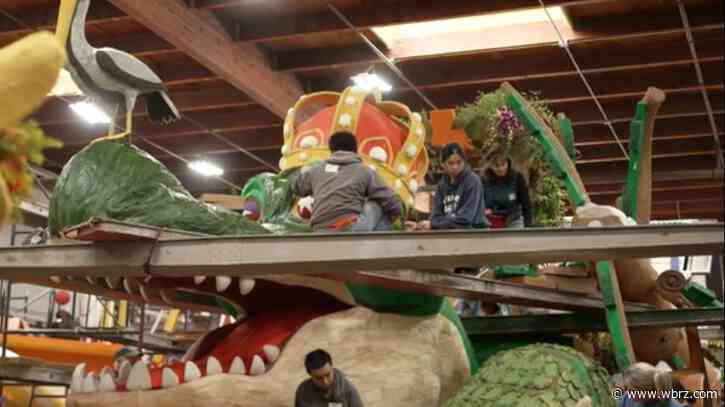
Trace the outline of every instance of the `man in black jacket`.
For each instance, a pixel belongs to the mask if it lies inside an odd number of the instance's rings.
[[[511,168],[511,160],[504,154],[497,154],[493,159],[490,167],[486,169],[483,179],[484,196],[486,208],[486,213],[494,228],[523,228],[532,226],[532,209],[528,186],[523,175]]]

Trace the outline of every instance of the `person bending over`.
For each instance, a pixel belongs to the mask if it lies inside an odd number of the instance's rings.
[[[343,231],[362,232],[384,230],[390,230],[394,221],[401,215],[401,203],[392,189],[387,186],[376,172],[364,164],[357,152],[357,142],[354,135],[348,132],[336,132],[330,137],[329,146],[332,153],[331,157],[319,165],[301,172],[293,185],[294,192],[299,196],[313,196],[311,220],[314,231]]]

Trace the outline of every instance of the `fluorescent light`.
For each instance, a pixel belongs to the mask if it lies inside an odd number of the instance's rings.
[[[77,114],[81,117],[88,122],[92,124],[103,123],[110,123],[111,121],[109,116],[101,109],[96,105],[92,103],[85,101],[77,102],[70,105],[71,109]]]
[[[502,27],[544,22],[549,22],[548,18],[544,10],[540,8],[526,10],[514,11],[483,15],[436,20],[427,22],[403,24],[381,27],[374,27],[373,31],[389,45],[400,39],[421,38],[464,31],[480,31],[486,28]],[[554,21],[568,21],[561,7],[548,7],[548,11]]]
[[[367,73],[361,73],[352,77],[351,78],[356,85],[361,87],[367,90],[371,90],[375,88],[379,89],[382,92],[387,92],[392,90],[392,86],[386,82],[376,74],[372,74],[365,72]]]
[[[219,176],[224,173],[223,169],[216,165],[208,161],[202,160],[198,160],[188,163],[189,168],[205,176]]]
[[[79,96],[83,95],[83,93],[71,77],[70,72],[65,69],[61,69],[59,76],[52,90],[50,91],[49,96]]]
[[[506,48],[559,41],[547,15],[546,10],[567,40],[577,38],[566,15],[561,7],[550,7],[546,9],[538,8],[474,16],[435,20],[426,22],[394,25],[371,28],[390,50],[389,56],[397,59],[428,55],[465,52],[482,49]]]

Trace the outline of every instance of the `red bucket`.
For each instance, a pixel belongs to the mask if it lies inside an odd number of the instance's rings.
[[[502,215],[498,215],[488,214],[490,215],[486,215],[491,225],[491,228],[496,229],[507,228],[508,224],[507,220],[507,216]]]

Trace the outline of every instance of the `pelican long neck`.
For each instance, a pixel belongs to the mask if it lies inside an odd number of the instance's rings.
[[[56,37],[63,46],[65,48],[69,46],[69,41],[87,43],[85,35],[85,24],[88,11],[90,4],[90,0],[61,0],[56,30]]]

